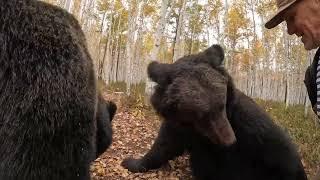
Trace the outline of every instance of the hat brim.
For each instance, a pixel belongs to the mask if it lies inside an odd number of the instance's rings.
[[[297,1],[298,0],[294,0],[296,1],[293,1],[289,3],[284,6],[280,7],[274,16],[269,20],[265,23],[265,27],[269,29],[271,29],[275,27],[283,21],[284,21],[284,19],[282,15],[283,15],[284,11]]]

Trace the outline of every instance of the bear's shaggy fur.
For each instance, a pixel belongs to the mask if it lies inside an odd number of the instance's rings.
[[[0,0],[0,7],[0,180],[90,180],[89,170],[90,162],[103,152],[111,143],[111,127],[104,127],[109,124],[116,109],[114,103],[107,109],[104,101],[98,101],[93,63],[87,49],[85,37],[76,19],[66,11],[46,3],[34,0]]]

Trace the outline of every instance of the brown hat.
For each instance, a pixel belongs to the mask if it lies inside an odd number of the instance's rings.
[[[277,4],[278,10],[274,16],[268,21],[266,22],[265,27],[269,29],[273,28],[275,27],[283,21],[284,21],[284,20],[282,16],[283,12],[289,7],[293,4],[299,0],[276,0]]]

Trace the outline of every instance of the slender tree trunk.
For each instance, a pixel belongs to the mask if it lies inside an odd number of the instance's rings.
[[[223,30],[222,37],[220,43],[223,44],[225,44],[226,34],[226,28],[225,28],[227,24],[228,16],[229,5],[228,0],[225,0],[224,5],[224,13],[223,24],[223,28],[222,32]],[[225,68],[228,69],[229,69],[229,61],[228,56],[225,56]],[[228,53],[228,51],[225,47],[226,53]]]
[[[120,45],[121,41],[121,36],[122,36],[120,32],[120,25],[122,21],[122,16],[123,15],[119,14],[117,28],[117,33],[118,35],[116,41],[115,47],[114,47],[116,51],[114,58],[116,62],[114,63],[116,63],[115,70],[113,78],[113,81],[118,81],[118,77],[119,65],[118,67],[120,55],[121,49]]]
[[[128,31],[127,36],[126,55],[125,57],[126,61],[126,73],[125,77],[126,83],[126,94],[129,95],[130,95],[131,86],[132,80],[132,63],[134,55],[134,46],[136,26],[136,22],[138,10],[137,3],[139,3],[139,1],[135,0],[129,4],[130,10],[128,21]]]
[[[103,65],[103,61],[101,57],[101,40],[103,36],[103,30],[105,23],[104,23],[105,21],[106,13],[104,13],[101,23],[100,30],[101,35],[100,36],[98,44],[98,56],[96,57],[100,58],[98,60],[97,67],[98,75],[98,79],[102,79]]]
[[[158,24],[157,29],[155,36],[155,43],[150,56],[151,61],[155,61],[157,60],[158,52],[159,54],[161,40],[166,27],[166,16],[168,5],[168,0],[162,0],[160,15],[160,19]],[[146,80],[146,86],[145,93],[147,97],[149,97],[153,91],[154,84],[148,77]]]
[[[88,0],[81,0],[80,9],[78,17],[79,17],[79,21],[83,22],[81,21],[83,21],[83,17],[85,10],[85,8],[87,4]]]
[[[71,13],[72,12],[73,4],[73,0],[66,0],[65,5],[64,3],[64,7],[67,11]]]
[[[112,50],[111,50],[113,38],[112,36],[113,32],[112,31],[114,27],[114,16],[113,11],[114,13],[114,8],[115,0],[113,0],[111,3],[111,13],[112,13],[109,26],[108,28],[107,37],[107,41],[105,45],[104,52],[101,62],[102,66],[102,70],[101,74],[102,78],[106,84],[109,84],[110,78],[110,74],[112,61],[111,63],[112,56],[111,54]],[[105,26],[104,22],[103,24],[100,30],[102,31],[104,27],[102,27],[103,26]]]
[[[251,0],[250,4],[251,6],[251,13],[253,26],[253,30],[254,34],[253,33],[254,37],[254,43],[256,43],[257,39],[256,27],[255,16],[255,1],[253,0]]]
[[[119,77],[120,70],[119,65],[119,63],[121,55],[121,46],[120,48],[119,43],[121,43],[122,36],[120,33],[118,40],[118,44],[117,49],[118,53],[116,58],[116,62],[117,70],[115,76],[115,81],[119,81],[120,78]]]
[[[74,14],[78,19],[79,21],[79,13],[81,8],[81,4],[83,0],[74,0],[74,2],[72,10],[72,14]]]
[[[291,67],[288,67],[289,63],[285,63],[287,64],[286,75],[286,87],[285,85],[286,89],[285,98],[286,109],[288,108],[290,101],[289,102],[290,92],[290,85],[289,80],[290,82],[289,78],[290,74],[289,69]],[[284,43],[285,47],[285,62],[291,61],[290,60],[290,53],[289,51],[290,43],[288,35],[287,35],[285,27],[283,26],[284,39],[285,45]]]
[[[194,43],[193,44],[194,38],[195,34],[194,36],[195,30],[195,25],[197,24],[193,24],[191,34],[191,40],[190,44],[191,42],[190,46],[189,55],[193,53]]]
[[[183,32],[183,28],[184,16],[186,4],[186,0],[182,0],[182,5],[180,9],[179,14],[176,30],[175,38],[174,42],[173,55],[173,62],[177,60],[177,59],[181,57],[181,50],[183,47],[184,49],[182,40]]]

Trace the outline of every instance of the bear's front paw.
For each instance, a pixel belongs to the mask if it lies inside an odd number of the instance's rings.
[[[127,169],[131,172],[137,173],[138,172],[145,172],[148,170],[144,167],[143,167],[140,159],[128,158],[127,158],[122,161],[121,166],[122,166]]]

